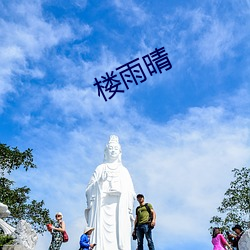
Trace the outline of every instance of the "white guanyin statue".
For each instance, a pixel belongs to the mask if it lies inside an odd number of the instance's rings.
[[[135,198],[136,197],[132,180],[128,171],[122,164],[121,157],[122,152],[118,137],[112,134],[108,143],[106,146],[104,153],[104,163],[98,166],[95,170],[86,189],[87,208],[85,211],[85,215],[88,226],[96,228],[91,235],[91,242],[96,244],[95,250],[102,250],[106,249],[113,250],[131,250],[131,229],[134,221],[133,214],[133,206]]]

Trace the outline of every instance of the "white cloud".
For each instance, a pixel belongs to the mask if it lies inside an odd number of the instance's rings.
[[[148,18],[148,14],[143,10],[143,8],[142,4],[137,4],[132,0],[113,0],[113,3],[116,8],[118,12],[120,17],[122,17],[123,20],[128,23],[132,26],[135,26],[143,24],[147,19]]]
[[[211,16],[205,14],[203,10],[200,8],[196,9],[195,9],[186,13],[187,15],[190,19],[191,23],[190,22],[192,32],[196,33],[197,32],[201,32],[205,25],[206,26],[211,20]]]
[[[80,8],[82,9],[86,7],[87,3],[87,0],[74,0],[74,4]]]
[[[201,4],[200,7],[192,8],[177,8],[174,13],[166,13],[165,17],[157,21],[157,24],[149,31],[147,44],[155,44],[160,42],[165,44],[168,51],[175,60],[175,68],[182,66],[187,63],[187,61],[195,59],[201,61],[203,64],[216,65],[222,60],[226,58],[231,58],[236,56],[236,50],[238,45],[248,36],[248,32],[244,32],[244,22],[241,26],[241,21],[236,19],[235,17],[229,18],[223,15],[215,8],[214,11],[210,11]]]
[[[57,44],[64,39],[68,39],[73,36],[70,27],[66,24],[57,24],[52,22],[54,21],[47,22],[42,15],[42,10],[40,5],[35,3],[31,4],[27,4],[26,2],[22,2],[14,6],[10,6],[9,11],[12,11],[12,17],[9,21],[1,19],[1,36],[3,40],[2,46],[17,46],[27,57],[38,58],[41,56],[45,48],[48,48]],[[18,22],[16,22],[15,18],[18,18]]]
[[[248,113],[249,115],[249,108],[248,108],[250,104],[250,95],[249,88],[250,90],[249,84],[248,82],[244,82],[240,87],[235,90],[234,94],[229,97],[228,98],[225,94],[221,96],[218,99],[218,103],[221,105],[227,105],[229,109],[231,109],[237,114],[245,114],[246,118]],[[246,75],[247,73],[250,70],[246,70]]]
[[[14,89],[10,82],[11,81],[11,77],[13,73],[12,71],[17,67],[18,69],[18,64],[25,64],[25,61],[23,53],[19,47],[15,46],[9,46],[9,45],[5,47],[0,47],[0,101],[0,113],[4,104],[3,100],[4,94],[14,90]],[[20,69],[20,67],[18,71],[22,70]]]
[[[0,78],[1,86],[0,93],[1,97],[10,91],[15,91],[14,85],[18,84],[11,81],[15,74],[24,75],[30,74],[33,77],[41,78],[44,74],[41,69],[36,67],[32,68],[28,65],[28,60],[32,59],[34,62],[40,58],[41,58],[46,49],[53,47],[63,40],[71,38],[73,35],[68,24],[57,24],[52,22],[47,22],[43,17],[40,3],[38,2],[28,3],[24,1],[15,4],[11,3],[4,6],[2,12],[11,13],[8,18],[4,18],[0,19],[1,30],[0,35],[1,42],[0,49]],[[1,109],[3,106],[3,101],[0,105]]]
[[[112,117],[116,119],[113,115],[118,114],[121,116],[125,116],[126,108],[125,109],[126,95],[128,93],[117,93],[112,99],[108,99],[111,95],[111,93],[104,92],[108,102],[106,102],[100,93],[98,97],[98,91],[97,87],[93,86],[95,77],[96,78],[101,81],[101,76],[105,76],[107,72],[115,71],[115,69],[119,64],[117,58],[107,49],[103,46],[100,56],[97,61],[86,61],[82,60],[77,63],[70,59],[59,55],[54,57],[53,60],[56,65],[55,67],[58,72],[59,79],[54,83],[49,86],[40,87],[35,85],[29,85],[25,86],[29,95],[25,102],[22,102],[22,112],[15,115],[14,120],[26,126],[35,122],[36,124],[44,120],[44,117],[55,115],[58,120],[66,121],[70,124],[74,124],[78,119],[85,120],[96,120],[96,116],[100,115],[104,117],[104,120]],[[40,118],[30,115],[38,110],[42,104],[47,106],[41,110]],[[29,73],[42,77],[42,72],[35,70]],[[133,115],[133,111],[131,110],[131,115]]]
[[[99,81],[101,78],[101,76],[105,76],[106,72],[111,73],[111,71],[115,71],[115,68],[121,64],[117,58],[109,49],[104,46],[102,46],[99,51],[95,52],[100,55],[94,60],[87,60],[83,59],[75,60],[70,57],[67,57],[63,55],[57,55],[53,57],[54,64],[60,78],[57,82],[61,85],[61,81],[64,85],[75,85],[79,87],[90,87],[95,90],[95,88],[93,85],[95,81],[94,79],[97,78]],[[77,53],[84,53],[84,47],[75,47],[71,50]]]
[[[213,61],[214,60],[221,60],[223,56],[224,57],[232,54],[232,50],[236,43],[236,40],[234,34],[236,33],[232,24],[224,24],[218,21],[214,20],[203,35],[200,38],[197,43],[198,47],[198,51],[201,56],[201,60],[204,62],[208,63]]]
[[[97,59],[96,61],[82,61],[82,66],[83,76],[84,82],[86,82],[90,84],[94,83],[94,78],[100,79],[101,77],[106,75],[106,72],[111,73],[111,71],[115,71],[116,67],[120,66],[122,64],[119,60],[106,46],[102,46],[100,50],[100,55]]]
[[[57,108],[63,112],[66,116],[71,117],[81,117],[87,119],[96,119],[97,114],[101,114],[105,117],[110,117],[114,114],[119,113],[124,113],[123,106],[124,102],[124,98],[122,94],[120,96],[107,101],[106,103],[102,96],[103,95],[98,96],[98,91],[94,88],[79,88],[72,86],[67,86],[62,89],[55,89],[51,91],[48,94],[51,99],[53,106]]]

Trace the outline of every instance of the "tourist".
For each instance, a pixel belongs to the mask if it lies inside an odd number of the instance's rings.
[[[62,246],[63,239],[63,235],[62,233],[66,230],[65,226],[65,222],[62,220],[63,216],[61,212],[59,212],[55,214],[56,222],[54,226],[52,225],[50,229],[50,231],[52,235],[52,240],[50,245],[49,250],[60,250],[61,244]]]
[[[80,249],[78,250],[90,250],[94,248],[96,244],[97,243],[91,244],[90,243],[90,236],[94,229],[95,228],[90,227],[86,227],[84,231],[84,232],[80,238]]]
[[[236,234],[231,234],[234,238],[234,242],[236,246],[236,249],[239,250],[239,248],[238,243],[240,239],[244,232],[241,226],[240,225],[236,225],[231,229],[237,234],[235,235]]]
[[[143,246],[144,234],[149,245],[148,246],[149,250],[155,250],[154,245],[152,237],[152,229],[154,228],[156,221],[156,214],[151,204],[149,203],[145,203],[143,194],[138,194],[137,196],[137,200],[139,203],[139,205],[136,209],[136,216],[134,224],[134,230],[133,235],[136,235],[137,239],[138,246],[138,250],[143,250]]]
[[[223,250],[227,249],[225,247],[226,245],[229,249],[233,249],[232,248],[228,242],[226,240],[221,232],[220,228],[216,227],[214,229],[213,227],[212,241],[213,247],[214,245],[213,250]]]

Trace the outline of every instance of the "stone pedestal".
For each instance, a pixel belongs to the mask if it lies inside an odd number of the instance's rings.
[[[6,245],[2,247],[2,250],[26,250],[25,247],[24,247],[20,245]]]

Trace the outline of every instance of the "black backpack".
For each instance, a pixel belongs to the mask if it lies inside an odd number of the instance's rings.
[[[153,219],[153,215],[149,206],[148,207],[148,203],[146,203],[142,206],[145,206],[147,210],[147,211],[149,214],[149,218],[148,223],[150,228],[152,229],[155,227],[151,226],[151,223]],[[138,217],[138,210],[140,207],[139,205],[136,209],[136,214]]]

